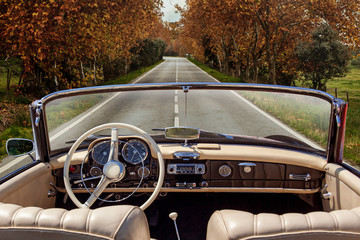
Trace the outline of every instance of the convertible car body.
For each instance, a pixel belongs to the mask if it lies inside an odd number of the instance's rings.
[[[34,151],[32,142],[22,139],[10,139],[7,143],[8,153],[25,162],[20,168],[2,177],[0,188],[0,239],[177,239],[324,239],[360,239],[360,175],[357,170],[343,162],[343,151],[347,103],[324,92],[300,88],[264,85],[212,83],[168,83],[164,84],[140,84],[93,87],[56,92],[32,103],[30,107],[34,137]]]

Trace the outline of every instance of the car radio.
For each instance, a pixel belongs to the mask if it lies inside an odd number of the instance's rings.
[[[170,174],[188,174],[192,175],[197,174],[204,174],[205,172],[205,165],[203,164],[184,163],[178,163],[180,164],[168,164],[167,167],[167,173]]]

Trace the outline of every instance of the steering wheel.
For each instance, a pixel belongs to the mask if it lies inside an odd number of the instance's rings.
[[[75,205],[80,208],[90,208],[110,183],[120,181],[125,176],[126,168],[118,159],[118,129],[125,129],[133,131],[141,136],[150,144],[150,148],[156,152],[159,169],[159,173],[157,183],[155,189],[147,200],[140,208],[144,210],[151,205],[151,203],[155,200],[161,189],[163,183],[165,172],[165,168],[163,159],[159,148],[154,140],[145,132],[139,128],[129,124],[119,123],[108,123],[93,128],[88,131],[78,138],[69,151],[64,166],[64,172],[63,177],[66,190],[69,196]],[[93,133],[104,130],[107,129],[111,129],[111,141],[109,157],[103,168],[103,173],[99,182],[95,189],[83,205],[75,195],[70,184],[69,177],[69,170],[72,157],[74,153],[82,142]]]

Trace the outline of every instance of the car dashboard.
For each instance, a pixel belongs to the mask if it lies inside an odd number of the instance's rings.
[[[265,147],[230,144],[212,144],[199,143],[186,146],[178,143],[158,143],[165,163],[166,172],[161,192],[260,192],[283,193],[314,193],[319,191],[323,175],[326,160],[317,156],[295,151]],[[109,184],[104,192],[131,192],[135,189],[139,192],[152,192],[157,183],[158,171],[158,162],[149,145],[143,138],[136,136],[119,138],[118,160],[126,167],[125,177],[120,181]],[[70,182],[75,193],[82,193],[91,191],[96,188],[102,173],[102,169],[108,158],[110,143],[110,138],[100,138],[91,143],[86,151],[81,150],[74,154],[70,169]],[[49,161],[53,166],[53,172],[57,179],[57,190],[66,193],[63,183],[63,166],[66,156],[62,156]]]

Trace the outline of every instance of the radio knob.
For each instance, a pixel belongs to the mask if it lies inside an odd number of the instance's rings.
[[[201,183],[201,187],[205,188],[208,187],[208,182],[206,181],[202,181]]]
[[[170,187],[170,183],[166,182],[168,183],[165,183],[165,187],[168,188]]]
[[[230,175],[232,171],[230,166],[226,165],[222,165],[219,169],[219,174],[223,177],[228,177]]]

